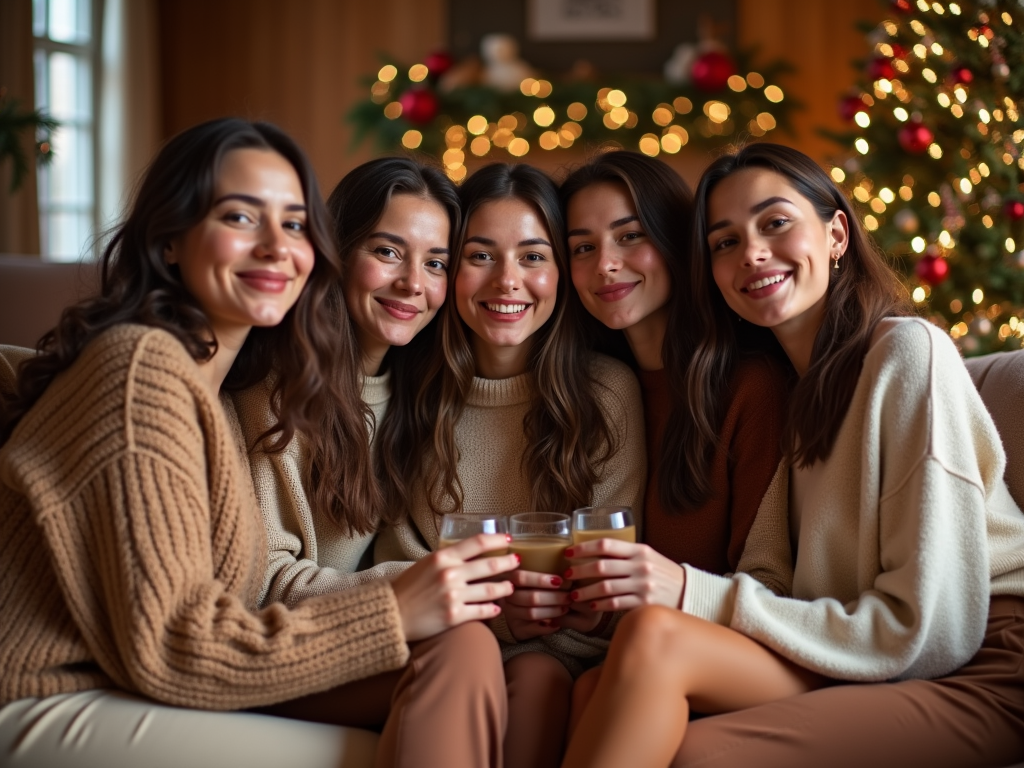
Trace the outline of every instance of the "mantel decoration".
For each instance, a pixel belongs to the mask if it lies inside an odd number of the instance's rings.
[[[408,67],[388,60],[375,76],[367,79],[368,98],[354,107],[348,118],[356,125],[355,144],[373,136],[380,151],[419,150],[439,157],[452,180],[460,181],[467,175],[467,157],[523,157],[532,151],[557,152],[584,141],[588,146],[610,145],[639,150],[648,155],[674,154],[687,144],[704,149],[718,148],[745,137],[759,137],[778,128],[788,128],[791,111],[799,105],[786,98],[776,81],[789,68],[781,61],[753,70],[748,53],[732,54],[712,40],[705,39],[698,45],[681,45],[666,66],[666,78],[615,76],[601,77],[583,60],[563,76],[542,76],[518,58],[518,43],[509,35],[487,35],[481,42],[482,61],[474,56],[456,64],[446,52],[438,52]]]
[[[956,1],[888,0],[889,18],[865,31],[873,49],[857,88],[839,102],[840,115],[851,124],[848,132],[828,134],[849,150],[830,172],[856,202],[864,224],[902,273],[914,301],[933,322],[947,330],[965,355],[1020,348],[1024,339],[1024,69],[1024,5],[1017,0],[960,0]]]
[[[7,98],[6,88],[0,86],[0,166],[10,157],[12,168],[9,193],[15,193],[21,185],[30,167],[22,146],[22,134],[31,130],[35,136],[35,150],[38,161],[45,164],[51,161],[53,156],[50,133],[58,127],[58,123],[39,110],[31,111],[22,110],[17,100]]]

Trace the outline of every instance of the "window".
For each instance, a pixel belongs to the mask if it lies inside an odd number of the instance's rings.
[[[100,46],[98,41],[103,0],[33,0],[33,26],[35,58],[36,107],[45,111],[60,122],[61,126],[53,135],[54,157],[51,164],[39,168],[38,176],[41,253],[45,259],[67,261],[93,257],[93,236],[98,230],[97,198],[98,186],[94,159],[97,155],[96,116],[98,111],[97,76]]]

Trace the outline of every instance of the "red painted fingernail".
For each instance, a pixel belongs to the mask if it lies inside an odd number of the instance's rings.
[[[573,555],[573,548],[567,548],[564,553],[566,557],[572,557]]]
[[[579,593],[578,591],[572,591],[570,594],[571,599],[575,601],[576,600],[578,599]]]
[[[567,579],[572,577],[572,569],[570,568],[571,569],[567,569],[564,573],[565,578],[567,578]]]
[[[513,556],[516,560],[517,564],[521,564],[521,558],[519,554],[513,552]]]
[[[551,625],[551,621],[547,619],[543,620],[539,620],[539,624],[544,627],[550,627]]]
[[[551,579],[552,585],[556,587],[560,586],[562,584],[562,580],[560,577],[556,576],[552,576]]]
[[[510,543],[512,541],[512,537],[510,534],[506,533],[505,535],[506,541]]]
[[[591,610],[596,610],[597,608],[597,604],[596,602],[592,602],[590,605]]]

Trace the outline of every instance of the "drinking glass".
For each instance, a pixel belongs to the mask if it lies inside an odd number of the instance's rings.
[[[602,538],[610,538],[632,543],[636,543],[636,533],[635,522],[631,507],[609,506],[607,507],[587,507],[578,509],[573,512],[572,539],[574,545]]]
[[[569,566],[564,557],[564,551],[572,542],[570,532],[570,518],[566,514],[550,512],[530,512],[513,515],[510,519],[510,531],[512,538],[510,551],[520,556],[522,570],[553,574],[561,574]]]
[[[446,547],[465,539],[483,533],[489,534],[500,533],[507,534],[509,529],[507,516],[487,513],[451,513],[443,516],[439,537],[438,548]],[[499,549],[487,552],[487,556],[495,556],[508,554],[508,546]]]

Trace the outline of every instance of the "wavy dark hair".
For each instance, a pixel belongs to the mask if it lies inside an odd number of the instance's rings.
[[[648,458],[658,462],[659,498],[667,509],[693,509],[704,503],[712,492],[710,468],[718,441],[718,430],[728,404],[722,392],[716,392],[712,402],[705,402],[687,388],[686,373],[696,343],[692,333],[694,312],[686,287],[690,279],[693,208],[693,194],[684,180],[665,163],[637,152],[613,151],[596,156],[570,173],[559,188],[562,206],[566,214],[573,195],[594,184],[607,183],[622,186],[631,198],[642,228],[664,261],[673,285],[668,302],[669,320],[662,350],[662,357],[672,394],[673,406],[668,416],[660,456]],[[588,317],[587,323],[595,329],[586,336],[597,340],[599,348],[633,364],[632,356],[621,352],[626,346],[623,332],[609,329],[587,313],[578,297],[573,295],[574,308]],[[709,409],[714,429],[700,431],[695,415]]]
[[[307,207],[307,233],[315,254],[314,266],[299,300],[277,327],[252,328],[223,384],[226,390],[242,389],[276,373],[271,402],[275,425],[262,437],[269,439],[269,450],[282,450],[297,430],[313,437],[316,475],[327,479],[332,507],[361,527],[367,511],[379,508],[379,494],[370,464],[359,385],[356,351],[345,333],[340,345],[337,339],[337,317],[347,318],[344,307],[332,306],[330,289],[340,276],[340,266],[329,227],[329,221],[311,165],[294,141],[273,125],[226,118],[203,123],[178,134],[161,149],[141,180],[126,220],[114,229],[101,258],[100,294],[66,309],[56,327],[42,337],[37,347],[40,353],[20,366],[16,391],[0,415],[0,442],[6,441],[21,418],[29,411],[57,375],[71,366],[89,343],[107,329],[122,323],[136,323],[163,329],[179,340],[197,362],[210,359],[218,347],[207,317],[182,282],[177,266],[165,264],[164,253],[170,244],[200,222],[213,206],[217,175],[225,155],[236,149],[256,149],[276,152],[290,163],[298,175]]]
[[[353,253],[374,231],[393,197],[400,194],[412,195],[438,203],[447,214],[449,225],[449,249],[461,226],[461,212],[458,193],[454,185],[440,169],[406,157],[387,157],[369,161],[349,172],[337,185],[326,203],[334,221],[334,230],[342,260],[343,280]],[[417,440],[421,433],[416,428],[416,394],[427,374],[434,348],[439,345],[438,322],[436,317],[405,347],[391,346],[380,367],[391,372],[391,393],[386,414],[379,425],[370,424],[376,434],[373,453],[374,467],[385,499],[380,520],[394,523],[411,502],[411,489],[409,483],[419,451]],[[342,283],[338,282],[334,290],[340,293]]]
[[[737,323],[738,317],[727,305],[712,276],[707,230],[708,201],[718,184],[733,174],[748,169],[765,169],[781,175],[797,192],[811,203],[821,221],[830,222],[837,211],[843,211],[849,224],[849,243],[838,270],[829,270],[824,317],[813,345],[809,367],[793,388],[783,435],[783,450],[796,466],[807,466],[829,457],[852,398],[865,355],[878,322],[884,318],[913,314],[906,290],[862,226],[845,195],[819,165],[797,149],[769,143],[755,143],[718,158],[703,174],[695,194],[694,254],[691,287],[692,301],[695,307],[697,348],[686,377],[690,390],[712,393],[727,384],[733,361],[743,341],[736,330],[753,324]],[[705,426],[710,415],[703,416]]]
[[[532,480],[531,505],[536,509],[567,511],[590,503],[592,490],[608,457],[616,450],[615,439],[599,405],[581,329],[569,309],[572,289],[565,246],[565,229],[554,182],[542,172],[528,165],[492,164],[474,173],[459,189],[463,215],[449,283],[454,286],[460,267],[462,247],[473,212],[489,202],[513,199],[530,204],[550,235],[559,274],[558,292],[552,317],[535,333],[528,364],[535,377],[535,396],[522,425],[529,445],[522,458],[524,474]],[[475,362],[467,327],[459,315],[455,301],[448,301],[441,313],[441,348],[435,353],[429,373],[417,395],[418,430],[431,448],[416,457],[416,478],[424,473],[429,505],[436,514],[453,511],[436,506],[433,490],[439,489],[454,502],[455,512],[462,508],[463,490],[457,471],[459,456],[454,430],[465,406],[475,373]]]

